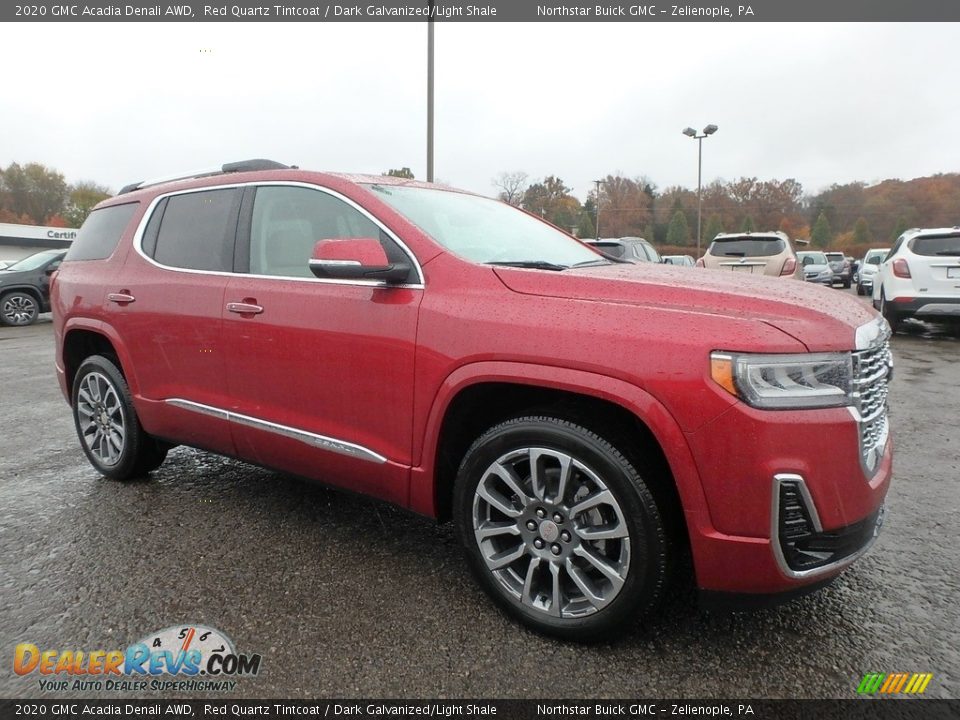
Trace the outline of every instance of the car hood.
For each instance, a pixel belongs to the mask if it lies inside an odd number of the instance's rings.
[[[545,297],[565,298],[601,303],[628,304],[643,308],[700,313],[718,319],[728,318],[741,321],[746,318],[771,325],[797,339],[812,351],[851,350],[855,345],[855,329],[875,319],[877,314],[864,303],[846,295],[830,294],[828,303],[824,288],[798,280],[757,276],[734,275],[726,271],[675,267],[667,265],[641,264],[636,265],[617,264],[606,266],[573,268],[560,272],[501,267],[493,270],[507,288],[517,293]]]
[[[11,284],[26,281],[36,275],[36,271],[20,271],[0,270],[0,285]]]
[[[823,264],[817,264],[811,263],[804,266],[803,267],[805,273],[820,273],[832,269],[829,265]]]
[[[877,273],[879,266],[871,264],[867,264],[860,269],[861,275],[873,275]]]

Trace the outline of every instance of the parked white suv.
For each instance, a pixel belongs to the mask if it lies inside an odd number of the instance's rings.
[[[872,299],[874,307],[880,310],[894,331],[903,319],[910,317],[931,321],[960,320],[960,225],[952,228],[928,229],[910,229],[899,237],[874,276]]]

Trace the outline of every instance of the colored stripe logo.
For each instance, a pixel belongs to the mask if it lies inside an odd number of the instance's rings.
[[[857,694],[923,694],[933,677],[933,673],[868,673],[863,678],[857,689]]]

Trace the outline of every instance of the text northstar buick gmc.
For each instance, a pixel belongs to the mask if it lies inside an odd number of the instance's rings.
[[[371,495],[455,524],[478,582],[503,609],[540,631],[572,639],[597,639],[648,610],[661,596],[682,555],[690,553],[697,586],[711,597],[792,595],[826,583],[865,551],[877,533],[892,472],[885,400],[891,364],[888,325],[871,309],[849,297],[822,299],[822,287],[733,273],[611,261],[535,216],[477,195],[404,179],[308,172],[269,161],[248,161],[188,179],[130,186],[93,210],[55,277],[52,290],[59,382],[71,405],[82,448],[98,472],[121,481],[158,468],[173,445],[185,444]],[[821,452],[823,437],[831,437],[832,453]]]

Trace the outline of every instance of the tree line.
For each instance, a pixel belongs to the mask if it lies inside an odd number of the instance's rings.
[[[892,179],[871,185],[861,182],[833,185],[817,194],[806,194],[799,181],[744,177],[733,181],[715,180],[702,188],[702,237],[704,244],[721,232],[781,230],[793,239],[809,239],[814,247],[844,250],[858,254],[867,247],[888,245],[907,228],[952,226],[960,222],[960,173],[947,173],[905,181]],[[584,238],[642,236],[662,246],[680,249],[697,245],[697,192],[680,186],[669,186],[661,190],[648,176],[627,177],[621,172],[604,176],[581,202],[558,175],[532,180],[525,171],[501,172],[492,182],[501,200],[540,216],[561,228]],[[14,164],[0,170],[0,222],[69,227],[79,227],[96,204],[112,195],[110,189],[91,180],[68,184],[61,173],[40,163]],[[414,173],[406,166],[382,174],[414,179]]]

